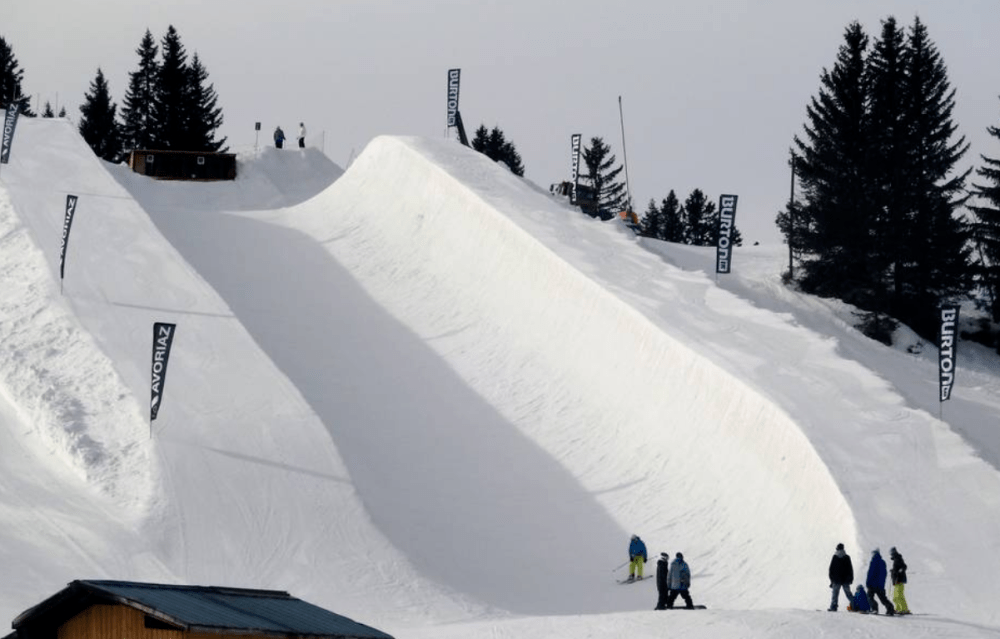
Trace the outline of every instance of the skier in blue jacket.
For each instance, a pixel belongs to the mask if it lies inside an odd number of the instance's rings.
[[[886,614],[889,616],[895,615],[895,611],[893,606],[886,596],[885,587],[885,582],[887,574],[887,570],[885,562],[881,557],[879,548],[876,547],[873,551],[866,580],[866,590],[872,613],[878,615],[878,604],[876,595],[886,608]]]
[[[634,581],[637,575],[639,579],[643,579],[643,569],[644,565],[647,560],[647,550],[645,544],[638,536],[633,534],[630,543],[628,552],[630,561],[628,581]]]

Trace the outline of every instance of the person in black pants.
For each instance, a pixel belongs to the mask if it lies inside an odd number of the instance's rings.
[[[668,553],[663,552],[657,562],[656,575],[656,582],[658,593],[658,600],[655,610],[665,610],[667,607],[667,601],[670,590],[668,581],[669,579],[669,570],[670,558]]]
[[[886,564],[880,554],[879,548],[875,548],[872,552],[872,555],[866,581],[866,588],[871,608],[873,614],[878,614],[878,605],[876,597],[882,602],[886,609],[886,615],[893,616],[895,612],[893,605],[889,601],[886,595],[885,588],[885,582],[887,574],[887,569]]]
[[[666,608],[671,609],[676,598],[679,594],[684,600],[687,608],[690,609],[694,607],[691,597],[688,591],[690,586],[690,570],[683,557],[683,553],[677,552],[674,560],[671,564],[668,582],[670,589],[667,599]]]

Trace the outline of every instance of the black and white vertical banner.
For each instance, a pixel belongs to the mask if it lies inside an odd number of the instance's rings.
[[[156,322],[153,328],[153,339],[152,362],[150,422],[156,419],[163,397],[168,361],[177,324]]]
[[[6,110],[3,124],[2,141],[2,145],[0,145],[0,163],[4,164],[8,163],[19,113],[20,104],[17,101],[8,106]]]
[[[581,134],[573,134],[571,137],[571,182],[570,203],[575,205],[577,202],[577,196],[579,177],[579,167],[581,147]]]
[[[460,79],[461,70],[457,68],[448,70],[447,107],[447,125],[449,128],[457,126],[456,115],[459,109]]]
[[[939,382],[940,402],[949,401],[955,377],[957,338],[957,330],[959,311],[959,306],[942,306],[940,310],[939,355]]]
[[[64,274],[67,249],[71,228],[77,205],[78,197],[74,195],[67,195],[66,201],[64,223],[62,234],[60,262],[60,280],[64,279]]]
[[[717,229],[717,256],[716,273],[730,273],[732,258],[732,236],[735,220],[738,196],[734,195],[720,195],[718,231]]]

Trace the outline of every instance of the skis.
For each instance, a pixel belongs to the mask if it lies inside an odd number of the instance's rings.
[[[622,585],[627,584],[633,583],[645,580],[651,579],[653,577],[637,577],[634,579],[628,579],[616,580],[617,583]]]
[[[689,608],[685,606],[675,606],[672,608],[663,608],[659,610],[702,610],[707,609],[705,605],[694,605],[693,607]]]

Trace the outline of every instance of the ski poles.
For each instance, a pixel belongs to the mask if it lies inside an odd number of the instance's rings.
[[[630,560],[623,563],[612,570],[612,572],[614,572],[620,569],[629,564],[631,560]]]

